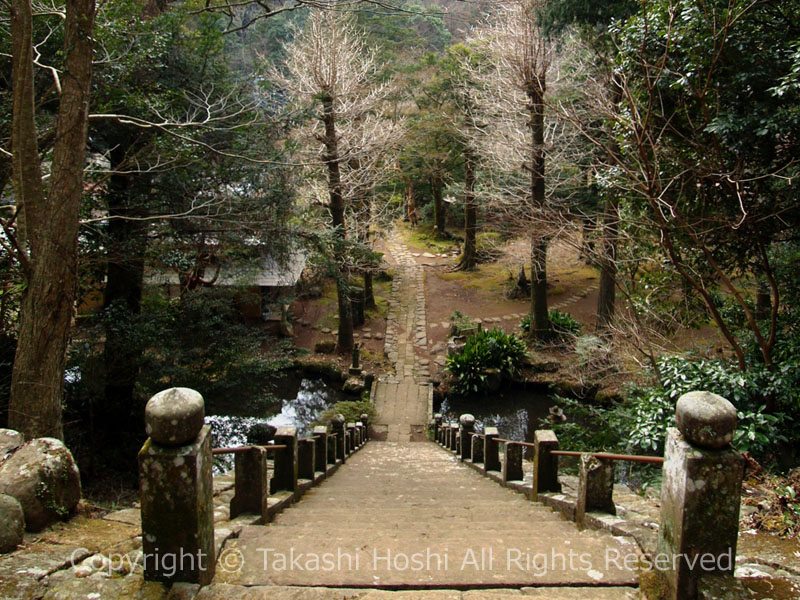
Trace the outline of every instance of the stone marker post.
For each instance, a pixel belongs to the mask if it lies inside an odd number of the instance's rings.
[[[355,450],[357,446],[356,433],[356,427],[354,422],[346,424],[347,430],[347,445],[346,447],[348,455],[352,454]]]
[[[450,426],[450,439],[449,437],[450,444],[448,448],[453,452],[457,452],[458,448],[458,439],[459,423],[456,421],[451,421]]]
[[[334,433],[327,435],[327,444],[328,448],[327,453],[327,465],[335,465],[337,461],[337,449],[338,445],[337,440],[337,435]]]
[[[275,445],[286,445],[284,450],[273,450],[274,462],[274,475],[272,481],[271,492],[284,491],[291,491],[297,500],[298,494],[298,444],[296,427],[290,426],[278,427],[274,437]]]
[[[539,492],[561,492],[561,486],[558,480],[558,457],[551,454],[553,450],[558,450],[558,440],[554,432],[550,430],[536,430],[534,436],[535,452],[533,477],[532,500],[537,500]]]
[[[313,430],[313,434],[315,442],[315,460],[314,471],[325,474],[327,470],[328,458],[328,432],[326,426],[315,426]]]
[[[501,465],[499,457],[499,443],[495,440],[500,436],[497,427],[485,427],[484,438],[484,471],[501,471]]]
[[[502,468],[502,480],[504,485],[511,481],[518,481],[524,479],[522,464],[523,452],[523,448],[521,445],[512,443],[505,443],[504,454],[504,458]]]
[[[460,446],[459,458],[463,461],[469,460],[471,456],[472,445],[471,441],[475,428],[475,417],[470,414],[462,414],[459,420],[460,430],[459,428]]]
[[[435,413],[433,421],[433,433],[434,441],[440,442],[440,434],[442,419],[442,415],[439,413]]]
[[[658,553],[666,557],[662,565],[655,564],[657,571],[665,580],[668,600],[691,600],[697,597],[698,580],[705,575],[733,574],[735,565],[741,490],[745,464],[744,458],[730,446],[737,425],[737,410],[728,400],[708,392],[692,392],[683,395],[678,401],[676,409],[676,428],[669,428],[667,435],[663,473]]]
[[[580,460],[579,483],[577,495],[575,522],[581,528],[585,526],[585,512],[596,510],[615,515],[616,509],[613,499],[613,491],[615,467],[614,461],[596,458],[591,454],[582,454]]]
[[[235,495],[230,502],[230,517],[233,518],[244,513],[260,514],[262,524],[266,524],[269,520],[268,504],[269,492],[269,479],[267,465],[267,451],[261,447],[254,447],[249,452],[236,453],[235,458]]]
[[[138,454],[143,547],[143,562],[144,578],[149,581],[198,583],[204,585],[210,583],[215,574],[215,556],[212,494],[213,490],[211,440],[210,428],[204,425],[204,401],[199,392],[186,388],[172,388],[158,393],[149,400],[145,409],[146,432],[150,436]]]

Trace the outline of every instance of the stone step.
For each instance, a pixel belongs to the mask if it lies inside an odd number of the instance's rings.
[[[194,600],[388,600],[524,600],[528,599],[567,600],[633,600],[638,597],[637,591],[629,587],[605,587],[597,588],[575,587],[550,587],[522,588],[518,590],[498,589],[464,591],[454,590],[404,590],[400,591],[318,587],[310,588],[302,588],[283,586],[257,586],[245,588],[226,584],[215,583],[201,589]]]
[[[389,522],[425,519],[455,519],[482,522],[508,522],[508,518],[495,510],[487,509],[453,508],[454,509],[439,508],[420,515],[417,508],[366,508],[359,506],[358,510],[321,508],[305,510],[289,509],[278,515],[274,522],[282,524],[293,523],[303,524],[309,521],[327,520],[333,522],[350,521],[368,523],[376,521]],[[519,512],[520,520],[528,520],[551,517],[558,519],[562,518],[548,507],[537,504],[533,504],[527,511],[523,510]]]

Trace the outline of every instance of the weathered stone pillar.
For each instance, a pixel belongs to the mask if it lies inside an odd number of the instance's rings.
[[[697,584],[702,576],[734,573],[741,489],[745,464],[744,458],[729,446],[736,428],[737,414],[735,407],[724,398],[707,392],[692,392],[682,396],[677,403],[676,412],[677,429],[669,428],[667,435],[663,473],[658,553],[667,557],[661,566],[656,562],[659,575],[665,579],[668,600],[691,600],[697,597]]]
[[[267,451],[260,447],[254,447],[249,451],[235,454],[235,494],[230,503],[230,517],[234,518],[239,515],[245,513],[260,514],[262,524],[268,523],[269,518],[268,509],[269,487],[269,476],[267,466]]]
[[[475,426],[475,417],[470,414],[463,414],[459,420],[460,428],[459,432],[460,442],[460,450],[459,454],[462,461],[469,460],[471,456],[472,445],[471,441]]]
[[[348,444],[347,448],[348,454],[352,454],[357,447],[356,430],[355,423],[352,422],[347,424]]]
[[[505,443],[504,448],[504,459],[502,465],[502,480],[504,485],[511,481],[518,481],[524,479],[522,464],[523,452],[523,448],[520,444]]]
[[[496,427],[485,427],[484,444],[484,471],[501,471],[501,465],[499,457],[499,445],[496,439],[500,436]]]
[[[315,460],[314,471],[325,473],[327,469],[328,459],[328,432],[326,426],[315,426],[313,432],[315,443]]]
[[[442,439],[442,446],[447,449],[449,449],[451,444],[450,439],[451,431],[452,433],[449,420],[443,424]]]
[[[477,435],[473,435],[471,439],[471,460],[473,464],[482,464],[484,460],[483,452],[484,450],[484,439]]]
[[[337,414],[332,418],[331,423],[332,430],[336,435],[336,442],[337,448],[335,457],[343,463],[346,462],[347,453],[346,452],[347,445],[345,431],[345,420],[343,415]]]
[[[311,438],[298,439],[298,479],[314,480],[315,460],[315,440]]]
[[[551,454],[552,451],[558,450],[558,440],[554,432],[550,430],[537,430],[534,435],[535,452],[533,478],[532,500],[537,500],[539,492],[561,492],[561,486],[558,480],[558,457]]]
[[[144,578],[149,581],[198,583],[204,585],[210,583],[215,573],[215,562],[211,436],[210,428],[204,425],[204,403],[201,394],[187,388],[171,388],[155,395],[148,402],[145,411],[146,429],[149,437],[138,454],[142,529]]]
[[[579,485],[577,495],[575,520],[579,527],[585,527],[585,513],[596,510],[616,515],[616,508],[613,501],[613,493],[615,462],[610,460],[599,459],[588,453],[582,455],[580,459]]]
[[[434,441],[441,443],[440,436],[442,420],[442,416],[439,412],[434,415],[433,427],[434,435]]]
[[[277,429],[274,438],[275,445],[284,445],[285,449],[273,450],[274,462],[274,473],[270,493],[281,491],[291,491],[297,499],[298,491],[298,455],[297,432],[296,427],[284,426]]]

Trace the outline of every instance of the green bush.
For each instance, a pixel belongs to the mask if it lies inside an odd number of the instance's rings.
[[[457,395],[487,392],[490,381],[491,373],[486,371],[496,369],[501,379],[509,379],[517,373],[527,357],[527,352],[524,342],[514,334],[507,334],[499,329],[481,330],[475,335],[467,339],[465,346],[461,352],[448,357],[446,367],[456,380],[451,390]]]
[[[336,403],[328,409],[320,416],[319,423],[325,425],[329,424],[335,415],[340,414],[344,416],[346,423],[355,422],[359,421],[362,414],[367,414],[371,420],[376,414],[371,402],[368,400],[350,401],[340,401]]]
[[[630,395],[634,412],[634,422],[629,440],[635,448],[662,452],[667,427],[673,426],[675,405],[680,396],[691,391],[708,391],[726,398],[738,409],[739,422],[733,444],[739,451],[747,451],[762,459],[769,458],[776,453],[778,443],[788,441],[800,441],[791,422],[797,417],[800,394],[800,365],[785,364],[773,370],[754,364],[745,372],[740,371],[733,363],[720,360],[693,360],[688,356],[671,356],[657,362],[662,382],[658,385],[632,387]],[[765,414],[765,397],[771,394],[780,399],[777,413]]]

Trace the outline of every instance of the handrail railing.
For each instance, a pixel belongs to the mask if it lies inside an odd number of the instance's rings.
[[[563,456],[580,457],[587,454],[602,460],[607,460],[633,462],[656,464],[660,465],[664,463],[664,457],[641,455],[631,455],[597,452],[564,451],[559,450],[550,452],[555,456]],[[536,446],[533,444],[527,444],[525,445]]]
[[[666,597],[693,600],[697,597],[698,581],[710,571],[699,561],[696,567],[681,559],[687,556],[710,558],[716,563],[715,573],[733,574],[738,536],[740,501],[745,462],[741,454],[729,445],[736,431],[736,408],[724,398],[708,392],[690,392],[677,399],[675,419],[677,427],[667,429],[664,457],[598,452],[561,451],[555,432],[551,430],[536,430],[533,443],[500,438],[495,427],[485,427],[483,435],[475,432],[475,418],[468,414],[462,415],[455,423],[438,414],[434,420],[434,440],[457,455],[460,460],[508,487],[524,493],[560,511],[565,517],[574,519],[581,527],[586,524],[607,529],[616,536],[626,529],[618,520],[590,512],[617,514],[613,500],[615,465],[619,461],[657,465],[663,469],[661,516],[657,546],[647,549],[639,539],[642,550],[666,559],[663,567],[657,565],[659,586],[665,585]],[[558,474],[560,457],[579,457],[578,493],[574,499],[562,494]],[[523,468],[523,449],[534,447],[532,482],[526,483]],[[501,456],[499,449],[501,443],[506,447]]]
[[[250,446],[231,447],[223,448],[212,448],[212,455],[240,454],[239,453],[251,452],[258,449],[271,450],[285,450],[289,447],[285,445],[254,445]]]

